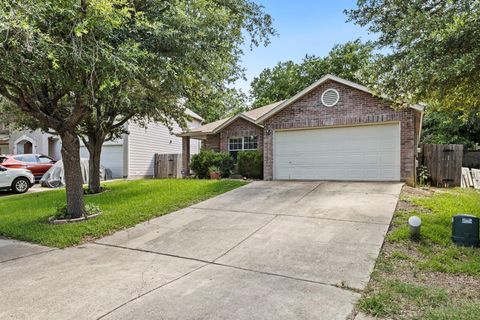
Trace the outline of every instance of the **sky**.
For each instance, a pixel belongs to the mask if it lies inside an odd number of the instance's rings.
[[[335,44],[339,44],[359,38],[364,41],[375,38],[366,29],[346,22],[347,18],[343,11],[345,9],[352,9],[356,7],[356,1],[352,0],[255,0],[256,3],[264,5],[265,9],[273,18],[273,25],[279,35],[271,38],[271,43],[266,47],[254,47],[251,52],[249,44],[244,46],[245,55],[242,59],[242,65],[246,70],[247,81],[240,80],[234,85],[248,94],[250,83],[263,69],[275,66],[278,62],[290,60],[297,62],[301,61],[306,54],[324,57]]]

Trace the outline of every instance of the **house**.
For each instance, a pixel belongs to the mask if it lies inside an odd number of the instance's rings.
[[[9,133],[9,148],[5,154],[26,154],[30,153],[47,155],[55,160],[59,160],[61,157],[61,141],[59,137],[39,130],[33,131],[15,131]]]
[[[10,149],[9,145],[10,137],[9,131],[7,129],[5,124],[0,124],[0,155],[3,154],[8,154],[10,153]]]
[[[153,177],[154,173],[154,157],[156,153],[161,154],[182,154],[182,139],[174,135],[182,131],[178,124],[174,124],[172,134],[165,125],[158,123],[151,123],[145,128],[134,122],[125,123],[125,128],[128,134],[124,134],[121,138],[114,141],[106,141],[102,148],[101,165],[112,170],[113,178],[129,178],[129,179]],[[187,108],[186,113],[191,119],[186,123],[190,130],[194,130],[202,124],[203,118]],[[201,142],[191,143],[188,153],[195,154],[199,152]],[[86,147],[82,145],[80,151],[81,157],[88,158],[89,155]]]
[[[376,96],[365,86],[331,75],[327,75],[289,99],[268,105],[192,129],[181,134],[185,151],[191,139],[203,141],[205,149],[230,152],[234,156],[238,151],[256,149],[264,153],[264,180],[312,180],[405,181],[411,184],[415,182],[417,147],[419,140],[424,107],[420,105],[413,105],[407,108],[395,109],[387,99]],[[184,152],[182,162],[185,174],[189,173],[189,154]]]
[[[130,134],[124,134],[121,138],[114,141],[106,141],[102,149],[101,164],[112,171],[113,178],[133,178],[154,177],[154,159],[155,153],[166,154],[182,154],[182,139],[174,134],[183,131],[178,124],[174,123],[172,134],[165,125],[158,123],[151,123],[145,128],[133,122],[125,123],[125,129]],[[15,154],[32,153],[45,154],[56,160],[61,160],[61,141],[59,137],[40,131],[42,130],[9,132],[0,130],[0,154]],[[203,118],[187,108],[186,113],[190,118],[187,122],[187,126],[192,130],[202,125]],[[200,141],[190,144],[189,154],[199,153]],[[82,158],[88,158],[90,153],[82,143],[80,154]]]

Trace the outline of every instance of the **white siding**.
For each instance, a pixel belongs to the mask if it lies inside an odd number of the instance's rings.
[[[163,125],[154,123],[149,124],[147,128],[143,128],[133,122],[128,125],[129,134],[128,139],[128,175],[130,178],[139,177],[152,177],[154,173],[154,157],[155,153],[164,154],[182,154],[182,139],[169,132],[168,128]],[[191,140],[191,154],[195,154],[199,152],[200,146],[200,141],[195,140]],[[194,120],[188,124],[189,128],[194,128],[200,126],[200,121]],[[176,124],[173,129],[173,133],[179,133],[183,130]]]

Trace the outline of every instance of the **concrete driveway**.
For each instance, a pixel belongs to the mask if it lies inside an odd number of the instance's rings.
[[[353,307],[368,282],[397,202],[402,183],[298,182],[277,182],[256,182],[185,209],[147,222],[84,246],[52,251],[32,245],[31,256],[19,242],[3,246],[8,249],[0,252],[0,309],[0,319],[329,319],[353,319]],[[22,246],[20,257],[12,255],[15,245]]]
[[[26,193],[35,193],[48,191],[55,190],[50,188],[43,187],[39,184],[37,183],[33,185]],[[19,194],[16,194],[10,191],[0,190],[0,197],[16,196]]]

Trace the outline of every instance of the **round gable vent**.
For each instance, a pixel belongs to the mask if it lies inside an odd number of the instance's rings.
[[[337,90],[333,89],[328,89],[324,91],[321,97],[321,101],[324,106],[328,107],[332,107],[336,105],[338,103],[339,99],[339,93]]]

